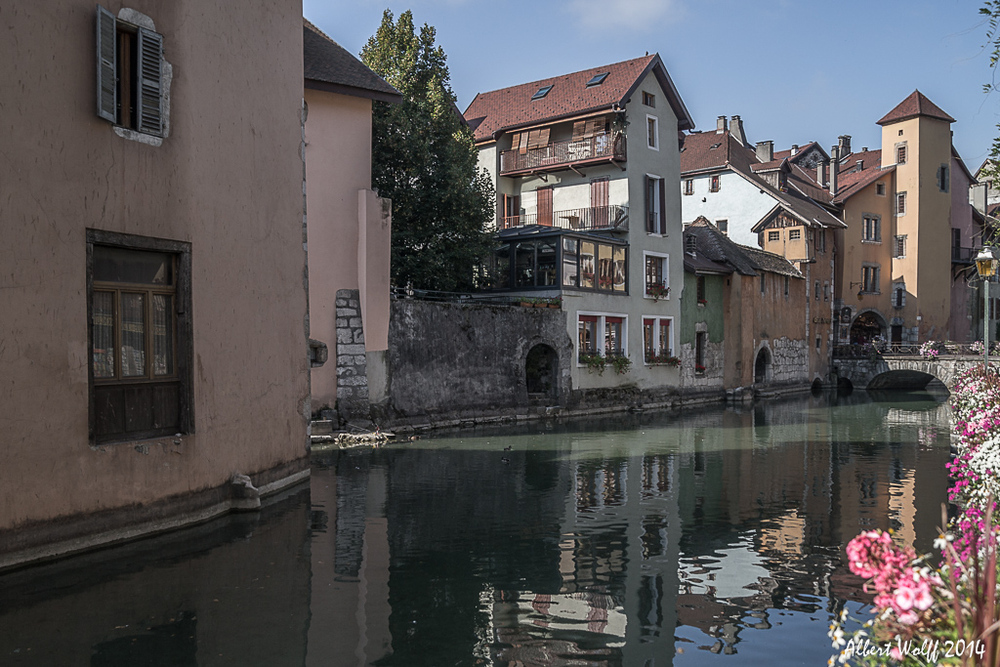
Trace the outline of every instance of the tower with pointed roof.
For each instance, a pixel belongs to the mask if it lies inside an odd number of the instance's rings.
[[[949,280],[951,260],[951,212],[950,175],[952,154],[950,125],[956,120],[916,90],[877,122],[882,128],[882,167],[895,166],[895,189],[892,202],[892,213],[895,230],[894,243],[899,246],[893,250],[892,275],[883,277],[885,284],[905,284],[906,306],[900,314],[917,332],[916,340],[947,339],[950,313],[951,285]]]

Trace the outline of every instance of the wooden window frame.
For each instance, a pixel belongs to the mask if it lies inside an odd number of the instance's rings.
[[[713,193],[719,192],[721,188],[721,176],[717,174],[710,176],[710,186],[709,191]]]
[[[193,349],[191,282],[191,248],[190,243],[88,229],[86,241],[86,274],[89,419],[89,435],[92,445],[125,442],[194,432],[192,363]],[[94,293],[114,291],[131,293],[168,294],[173,296],[173,334],[174,368],[170,376],[147,373],[140,377],[122,377],[120,369],[120,312],[115,312],[115,378],[95,379],[93,349]],[[177,404],[176,422],[160,427],[137,429],[125,428],[106,433],[100,425],[106,423],[106,418],[98,410],[99,397],[117,390],[135,393],[147,390],[152,395],[161,390],[175,391]],[[172,289],[156,286],[94,281],[94,251],[95,245],[138,252],[165,253],[173,256],[174,284]],[[152,365],[152,325],[147,319],[145,329],[145,365]],[[152,304],[145,306],[147,318]],[[122,415],[121,419],[127,421],[129,415]]]
[[[642,104],[651,108],[655,108],[655,95],[644,91],[642,93]]]
[[[694,179],[684,179],[684,186],[683,195],[694,195]]]
[[[659,151],[658,117],[648,114],[646,116],[646,131],[647,147],[651,150]]]
[[[656,274],[659,274],[659,283],[662,287],[669,288],[669,254],[644,251],[643,256],[644,281],[643,288],[643,293],[645,298],[654,298],[650,293],[650,288],[654,283],[650,280],[654,278]],[[669,300],[669,293],[668,295],[655,297],[658,299]],[[658,269],[651,271],[651,268],[658,265]]]
[[[794,228],[789,230],[789,241],[796,240],[801,240],[801,229]]]
[[[767,239],[768,243],[776,242],[780,241],[780,230],[769,230]]]
[[[665,201],[666,197],[665,178],[648,174],[645,177],[645,205],[646,233],[653,234],[666,235],[666,218]]]
[[[656,365],[652,357],[674,356],[674,337],[675,333],[673,317],[655,316],[642,316],[643,333],[643,361],[645,365]],[[668,341],[663,341],[663,332],[666,328]]]

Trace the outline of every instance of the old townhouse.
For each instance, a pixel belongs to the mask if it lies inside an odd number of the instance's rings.
[[[685,289],[682,306],[681,358],[685,387],[722,387],[728,390],[765,385],[800,386],[814,380],[806,315],[810,301],[807,281],[793,263],[778,254],[736,243],[704,217],[700,217],[684,229]]]
[[[480,164],[495,182],[497,246],[488,287],[508,293],[558,298],[567,317],[567,333],[575,342],[574,361],[570,366],[572,388],[585,390],[627,384],[641,390],[680,384],[679,370],[665,360],[676,355],[676,333],[683,274],[678,147],[678,133],[694,125],[660,57],[656,54],[477,95],[465,113],[479,148]],[[608,363],[623,373],[593,372]]]
[[[715,132],[690,133],[683,137],[681,155],[683,216],[686,223],[699,219],[712,221],[715,228],[738,244],[761,247],[792,262],[809,287],[802,315],[803,339],[811,341],[806,350],[809,382],[826,379],[832,344],[833,297],[835,262],[834,231],[845,225],[816,200],[825,193],[816,187],[807,169],[825,170],[825,154],[817,145],[808,145],[802,149],[775,155],[772,141],[760,142],[751,150],[745,135],[742,120],[735,115],[727,128],[725,117],[719,117]]]
[[[11,94],[0,108],[5,159],[0,165],[5,191],[0,210],[7,238],[0,252],[0,416],[4,483],[0,492],[0,568],[85,549],[204,520],[231,509],[259,506],[259,497],[308,477],[307,427],[309,414],[307,300],[304,284],[301,43],[301,5],[290,0],[249,0],[236,13],[222,3],[205,1],[102,0],[103,6],[80,0],[26,4],[4,15],[14,39],[2,40],[0,86]]]
[[[306,194],[308,216],[309,292],[311,336],[328,346],[329,362],[311,369],[312,411],[327,418],[369,416],[371,405],[386,399],[391,231],[391,201],[378,197],[371,187],[372,102],[398,103],[401,99],[399,92],[307,20],[303,27],[304,67]]]
[[[864,343],[878,336],[897,344],[915,344],[930,340],[969,340],[973,329],[970,319],[976,302],[967,282],[977,239],[967,195],[971,177],[951,143],[951,117],[917,90],[877,122],[882,128],[881,149],[852,152],[849,137],[842,138],[833,156],[839,168],[830,174],[829,190],[847,227],[837,236],[839,277],[836,300],[839,323],[838,343]]]

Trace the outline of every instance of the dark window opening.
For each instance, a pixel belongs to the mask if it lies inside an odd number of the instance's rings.
[[[586,86],[589,87],[597,86],[602,84],[609,74],[608,72],[605,72],[594,75],[587,83]]]
[[[539,88],[534,94],[531,99],[535,100],[543,98],[548,94],[553,87],[552,85],[547,85]]]

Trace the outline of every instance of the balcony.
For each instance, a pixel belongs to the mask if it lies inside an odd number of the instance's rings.
[[[501,230],[539,225],[550,226],[577,231],[628,231],[628,207],[621,205],[608,205],[556,211],[549,216],[540,217],[537,213],[514,216],[506,216],[501,219]]]
[[[978,252],[977,248],[962,247],[952,245],[952,263],[971,264],[974,260]]]
[[[501,153],[500,175],[514,175],[565,169],[570,169],[581,164],[604,162],[626,162],[626,142],[625,135],[620,133],[600,133],[590,137],[576,140],[556,141],[540,147],[523,150],[506,150]]]

